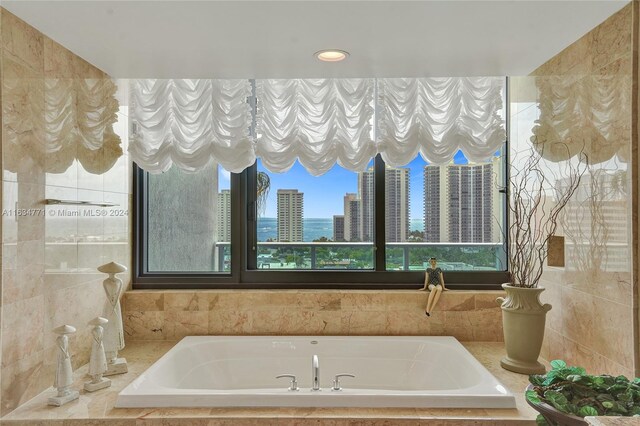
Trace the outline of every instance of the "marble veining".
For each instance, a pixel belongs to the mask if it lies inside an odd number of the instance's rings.
[[[42,202],[47,198],[117,202],[126,212],[130,199],[129,160],[126,154],[126,111],[119,109],[114,94],[116,87],[104,73],[4,9],[0,7],[0,88],[2,127],[2,241],[1,363],[0,376],[0,415],[4,415],[50,386],[54,382],[56,340],[50,330],[63,324],[75,325],[77,333],[69,338],[72,367],[76,368],[88,362],[92,337],[88,321],[102,312],[105,299],[97,266],[110,261],[129,264],[129,217],[114,220],[91,212],[88,207],[48,206]],[[93,127],[87,121],[98,117],[102,125]],[[95,149],[100,140],[108,141],[102,149]],[[16,214],[15,209],[26,209],[27,214]],[[128,285],[131,277],[127,274],[123,281]]]
[[[638,76],[632,76],[632,42],[633,13],[638,3],[632,2],[527,76],[514,79],[511,88],[512,116],[510,141],[516,150],[534,143],[543,152],[545,172],[554,180],[561,171],[564,161],[584,148],[589,158],[589,165],[577,191],[565,209],[557,234],[564,237],[565,267],[547,267],[541,281],[544,290],[540,299],[554,307],[548,312],[542,356],[548,359],[562,358],[571,364],[584,366],[589,372],[634,376],[638,367],[634,361],[634,336],[632,327],[618,325],[634,323],[633,300],[636,283],[631,270],[637,259],[632,259],[632,222],[634,218],[633,193],[638,183],[632,180],[633,148],[638,142],[632,139],[632,120],[631,89]],[[560,178],[555,185],[563,184]]]
[[[190,335],[278,335],[450,335],[464,341],[503,341],[501,311],[494,299],[505,294],[501,291],[451,291],[444,293],[435,311],[427,318],[424,313],[427,294],[416,290],[387,290],[383,292],[363,290],[222,290],[196,291],[190,290],[152,291],[127,291],[123,298],[125,332],[127,340],[151,340],[178,339]]]

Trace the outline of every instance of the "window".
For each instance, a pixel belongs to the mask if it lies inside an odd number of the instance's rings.
[[[373,161],[365,172],[356,173],[346,170],[337,165],[324,175],[317,177],[312,176],[297,162],[288,172],[281,174],[269,173],[258,160],[257,169],[257,186],[256,191],[259,195],[257,205],[257,250],[256,269],[263,270],[374,270],[374,230],[373,226],[374,204]]]
[[[418,158],[404,168],[386,167],[379,155],[363,172],[355,173],[336,166],[324,175],[314,178],[297,162],[287,173],[272,174],[258,163],[239,174],[230,174],[215,165],[206,171],[190,174],[174,169],[160,175],[150,175],[137,168],[135,174],[136,223],[137,227],[134,288],[419,288],[424,277],[424,262],[431,256],[437,257],[446,271],[447,283],[451,288],[496,288],[507,279],[504,242],[499,231],[504,225],[504,194],[496,190],[504,183],[503,160],[499,155],[490,163],[479,165],[464,164],[435,167]]]
[[[204,170],[194,173],[186,173],[175,167],[162,174],[145,174],[143,180],[144,208],[138,210],[145,213],[144,232],[145,250],[143,258],[146,273],[222,273],[231,271],[231,242],[232,238],[231,223],[232,212],[231,199],[230,174],[223,169],[213,164]]]
[[[387,167],[385,171],[385,190],[386,269],[390,271],[422,271],[427,268],[430,257],[437,257],[439,266],[445,271],[500,271],[506,269],[506,250],[503,236],[505,207],[505,196],[500,190],[504,185],[504,169],[503,158],[498,151],[492,160],[485,163],[469,163],[460,150],[451,163],[443,165],[428,164],[420,156],[403,168]]]

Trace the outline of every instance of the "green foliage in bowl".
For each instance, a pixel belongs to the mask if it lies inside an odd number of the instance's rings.
[[[631,381],[624,376],[588,375],[583,367],[569,367],[563,360],[555,360],[550,363],[552,368],[546,375],[529,375],[529,380],[534,389],[526,392],[526,398],[533,404],[545,403],[564,413],[580,417],[591,416],[640,416],[640,377]],[[547,424],[542,416],[538,416],[538,424],[543,425]]]

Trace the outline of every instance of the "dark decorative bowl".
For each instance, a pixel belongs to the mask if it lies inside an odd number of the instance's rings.
[[[588,426],[588,423],[583,418],[564,413],[545,403],[535,404],[530,401],[525,397],[527,403],[541,414],[547,421],[550,425],[567,426]],[[530,383],[524,391],[534,390],[534,386]]]

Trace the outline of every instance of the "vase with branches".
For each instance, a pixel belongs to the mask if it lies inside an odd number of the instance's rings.
[[[538,360],[544,336],[546,313],[551,309],[551,305],[541,303],[539,298],[544,288],[539,285],[548,255],[548,243],[555,234],[561,221],[563,212],[580,186],[581,179],[588,166],[588,160],[583,150],[574,155],[568,152],[560,161],[545,160],[544,147],[533,142],[533,146],[514,155],[510,165],[507,189],[509,219],[508,234],[508,253],[510,282],[502,285],[507,295],[496,299],[503,311],[503,329],[507,355],[500,361],[504,369],[525,374],[541,374],[545,368]],[[554,153],[558,153],[558,146],[554,146]]]

